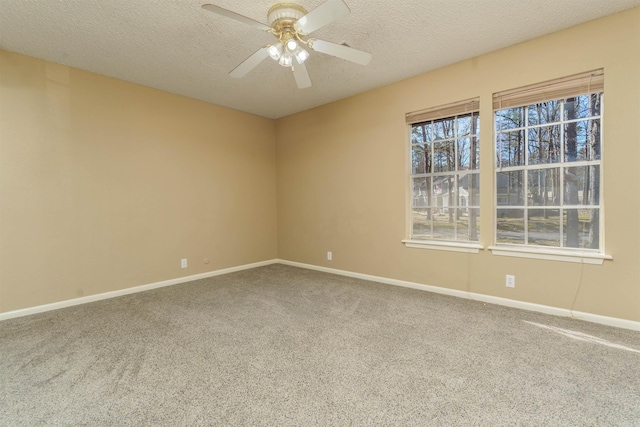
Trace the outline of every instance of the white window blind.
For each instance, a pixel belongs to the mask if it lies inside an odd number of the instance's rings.
[[[603,69],[600,69],[562,78],[551,81],[543,82],[515,89],[495,93],[493,97],[493,106],[494,110],[499,110],[523,106],[559,99],[564,99],[580,95],[603,92],[604,88],[604,76]]]
[[[479,98],[475,98],[467,100],[448,104],[408,113],[406,115],[406,123],[411,124],[440,119],[450,117],[463,115],[468,113],[477,112],[479,109]]]

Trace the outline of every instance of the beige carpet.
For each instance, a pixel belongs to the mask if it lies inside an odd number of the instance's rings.
[[[280,265],[264,267],[13,320],[0,322],[0,426],[67,425],[111,426],[116,425],[239,425],[310,426],[319,425],[512,426],[640,426],[640,333],[423,292]]]

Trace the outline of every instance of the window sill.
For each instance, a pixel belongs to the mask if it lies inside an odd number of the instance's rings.
[[[598,253],[553,249],[522,247],[524,248],[509,246],[489,246],[488,249],[491,250],[493,255],[538,259],[566,262],[601,265],[606,260],[612,260],[613,256]]]
[[[475,243],[453,242],[426,240],[401,240],[407,248],[414,248],[447,251],[470,253],[477,253],[484,248],[482,245]]]

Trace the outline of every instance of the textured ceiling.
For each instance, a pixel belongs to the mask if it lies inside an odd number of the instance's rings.
[[[227,73],[260,47],[275,40],[270,34],[202,9],[202,3],[213,3],[265,23],[267,10],[278,0],[0,0],[0,48],[36,57],[270,118],[278,118],[359,93],[450,64],[640,5],[640,0],[347,0],[352,13],[313,33],[313,37],[347,45],[374,54],[370,65],[362,66],[314,52],[306,63],[313,86],[307,89],[297,89],[291,73],[268,58],[241,80],[232,78]],[[298,0],[309,11],[321,4],[324,0]]]

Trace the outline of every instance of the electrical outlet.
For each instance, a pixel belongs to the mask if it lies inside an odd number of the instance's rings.
[[[188,262],[187,264],[187,259],[181,259],[181,268],[187,268]]]
[[[513,275],[506,275],[506,286],[510,288],[515,288],[515,276]]]
[[[332,259],[332,252],[330,251],[328,252],[327,253],[327,260],[331,261]]]

